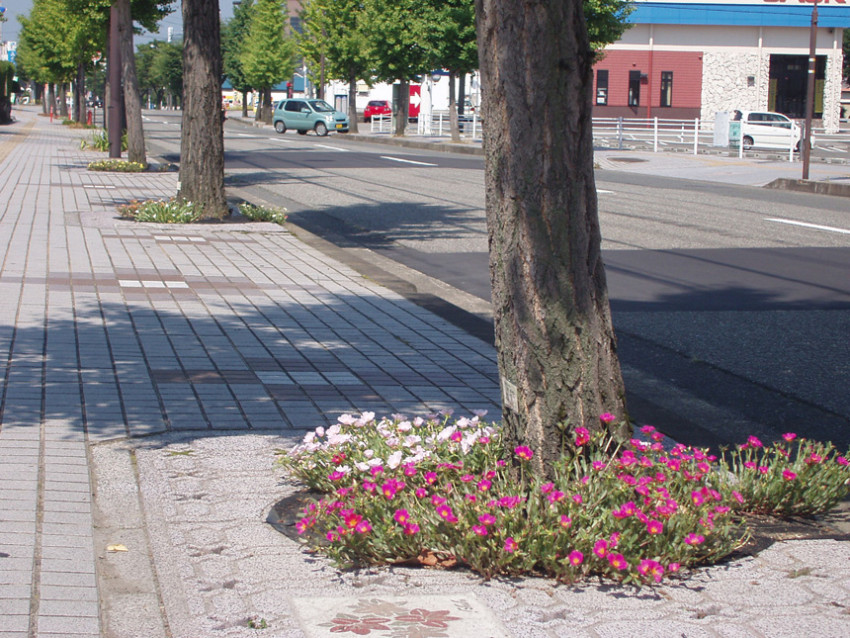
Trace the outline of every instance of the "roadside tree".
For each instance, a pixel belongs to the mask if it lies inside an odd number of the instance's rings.
[[[247,35],[254,4],[253,0],[244,0],[239,4],[234,4],[233,18],[226,23],[222,25],[222,48],[224,73],[230,82],[234,90],[242,93],[242,116],[247,118],[248,110],[247,93],[253,89],[247,80],[242,68],[241,58],[244,42]]]
[[[305,7],[302,16],[303,32],[298,38],[299,49],[303,57],[308,61],[310,68],[324,68],[325,78],[347,81],[349,93],[348,106],[351,133],[358,133],[358,126],[356,104],[357,80],[371,80],[372,63],[370,59],[366,41],[361,24],[363,17],[363,3],[359,0],[311,0]]]
[[[203,208],[202,217],[208,219],[222,218],[229,214],[224,189],[224,157],[220,86],[222,74],[218,2],[214,0],[183,0],[182,7],[184,37],[183,56],[184,81],[183,98],[179,197],[200,204]]]
[[[535,471],[549,473],[572,429],[580,426],[595,430],[605,427],[598,416],[613,412],[615,423],[625,421],[625,395],[610,312],[601,245],[593,167],[591,116],[592,66],[596,55],[589,42],[581,0],[476,0],[479,51],[483,93],[486,203],[496,344],[503,391],[503,424],[510,441],[533,448]],[[534,105],[534,117],[529,117],[529,105]]]
[[[247,35],[242,45],[240,60],[244,80],[251,86],[261,92],[256,118],[270,125],[272,118],[271,88],[293,74],[294,68],[295,41],[285,36],[286,21],[281,0],[257,0],[251,14]]]

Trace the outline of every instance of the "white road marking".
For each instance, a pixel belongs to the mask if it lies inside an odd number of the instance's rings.
[[[379,156],[383,159],[403,163],[407,163],[417,165],[434,167],[438,166],[437,164],[421,162],[417,161],[398,158],[390,156]]]
[[[765,221],[780,223],[812,229],[838,233],[843,234],[850,234],[850,229],[845,229],[834,227],[814,224],[792,220],[773,218],[766,218]]]
[[[597,194],[613,194],[613,191],[600,189],[596,189]]]
[[[314,146],[318,147],[336,151],[343,152],[350,152],[350,149],[345,149],[331,146],[322,144],[317,144]]]

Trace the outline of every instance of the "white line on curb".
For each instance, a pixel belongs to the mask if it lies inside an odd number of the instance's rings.
[[[791,220],[774,218],[765,218],[765,221],[780,223],[802,227],[844,234],[850,234],[850,230],[834,227],[826,226]]]

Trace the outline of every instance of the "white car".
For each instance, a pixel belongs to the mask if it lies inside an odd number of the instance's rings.
[[[744,150],[749,150],[754,147],[788,150],[792,147],[798,151],[803,132],[802,128],[785,115],[779,113],[763,111],[734,111],[733,121],[741,121],[741,138]],[[812,136],[811,145],[815,143],[814,136]]]

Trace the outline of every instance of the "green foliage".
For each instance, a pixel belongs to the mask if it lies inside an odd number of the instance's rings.
[[[158,104],[163,101],[166,94],[179,99],[182,93],[183,83],[182,48],[182,42],[167,42],[155,40],[151,42],[138,45],[136,55],[136,65],[138,72],[139,87],[141,92],[152,91],[156,97],[154,101]]]
[[[114,158],[110,159],[94,161],[88,164],[88,170],[95,171],[120,172],[142,172],[146,170],[146,165],[138,162],[133,162]]]
[[[201,218],[203,211],[203,206],[196,202],[192,202],[176,198],[166,200],[152,200],[141,202],[136,201],[118,207],[119,212],[122,217],[140,222],[163,223],[192,223],[197,221]]]
[[[821,514],[831,509],[850,494],[850,470],[847,459],[850,451],[840,454],[831,443],[822,443],[799,438],[791,432],[783,436],[784,441],[765,446],[755,437],[750,437],[747,443],[738,447],[722,456],[722,467],[733,475],[732,486],[741,497],[735,508],[741,511],[778,516],[807,515]]]
[[[251,13],[247,35],[244,40],[239,58],[244,80],[250,86],[260,89],[267,89],[293,75],[294,67],[295,41],[284,36],[285,18],[281,0],[257,0]]]
[[[302,16],[303,31],[298,40],[300,53],[307,60],[314,75],[324,57],[326,78],[347,81],[359,79],[369,80],[369,70],[372,65],[364,33],[361,27],[363,16],[363,3],[359,0],[310,0],[305,6]]]
[[[251,204],[246,202],[238,206],[240,214],[249,219],[256,221],[266,221],[282,225],[286,222],[287,217],[285,209],[273,208]]]
[[[223,25],[221,34],[222,44],[222,58],[224,73],[236,91],[248,91],[253,88],[247,80],[242,68],[241,58],[244,42],[248,35],[250,22],[254,6],[254,0],[244,0],[238,5],[234,5],[233,18]]]
[[[591,46],[595,51],[600,52],[606,46],[618,40],[627,29],[631,26],[625,22],[628,17],[634,9],[634,5],[628,0],[583,0],[583,6],[589,39]]]
[[[430,65],[432,69],[442,68],[461,74],[470,73],[478,67],[478,57],[476,33],[474,0],[430,0],[432,15],[432,25],[428,31],[432,60]]]
[[[101,129],[92,134],[88,141],[84,140],[81,141],[80,148],[84,150],[88,148],[103,152],[109,152],[110,148],[107,130]],[[125,131],[122,135],[121,144],[121,151],[127,151],[127,135]]]
[[[369,52],[374,65],[373,72],[379,80],[390,82],[398,80],[410,81],[418,74],[430,71],[432,55],[428,45],[430,30],[433,26],[433,13],[418,0],[364,0],[360,27],[365,37]]]

